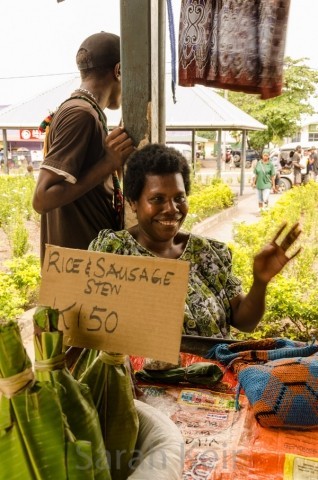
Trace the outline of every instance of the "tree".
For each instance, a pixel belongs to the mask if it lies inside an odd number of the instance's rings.
[[[310,102],[311,98],[317,96],[316,89],[318,82],[318,73],[305,64],[306,58],[294,59],[286,56],[284,65],[283,80],[284,85],[281,95],[271,99],[265,100],[261,100],[258,95],[246,94],[239,92],[229,92],[228,99],[235,105],[268,127],[267,130],[259,132],[251,132],[250,137],[250,143],[256,150],[262,150],[269,142],[280,143],[284,137],[293,136],[299,129],[299,123],[303,114],[313,114],[314,110]]]

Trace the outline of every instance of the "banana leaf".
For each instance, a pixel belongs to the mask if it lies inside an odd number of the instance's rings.
[[[18,325],[14,322],[0,323],[0,466],[0,480],[14,479],[33,480],[67,479],[67,471],[65,461],[65,449],[66,441],[63,415],[57,395],[51,385],[35,382],[30,360],[23,346]]]
[[[139,421],[133,397],[130,375],[125,363],[125,356],[120,354],[111,354],[104,352],[100,352],[98,356],[81,377],[80,381],[87,384],[90,388],[94,402],[97,408],[110,464],[111,474],[112,480],[126,480],[129,474],[139,428]]]
[[[72,364],[72,368],[70,370],[72,374],[73,377],[78,380],[84,373],[87,369],[94,361],[97,357],[99,353],[99,351],[97,350],[84,348],[78,356],[75,363]],[[68,352],[74,348],[72,347],[66,352],[66,356],[68,356]]]
[[[76,466],[74,479],[79,470],[84,473],[86,469],[77,464],[81,462],[85,465],[86,460],[92,457],[94,472],[94,480],[111,480],[103,438],[100,426],[98,414],[92,399],[88,386],[77,381],[71,374],[65,366],[65,354],[63,350],[63,333],[58,330],[58,311],[49,307],[39,306],[34,313],[34,332],[35,368],[36,378],[44,382],[49,382],[56,391],[70,430],[80,444],[74,449],[74,445],[68,445],[68,454],[77,461],[69,464]],[[87,455],[88,442],[92,453]]]
[[[168,384],[176,384],[182,382],[187,382],[193,384],[203,385],[207,387],[210,387],[222,379],[223,373],[221,369],[216,364],[204,362],[198,362],[186,367],[181,367],[168,370],[141,370],[135,373],[136,378],[143,381],[154,382],[160,382]]]

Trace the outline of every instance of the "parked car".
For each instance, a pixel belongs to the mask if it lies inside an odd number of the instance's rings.
[[[317,148],[317,142],[306,141],[308,142],[297,142],[287,143],[279,147],[279,159],[282,165],[287,165],[291,163],[291,157],[297,146],[297,145],[301,145],[302,149],[305,150],[309,150],[311,147],[316,146]]]
[[[256,150],[252,149],[246,149],[246,157],[245,166],[246,168],[250,168],[252,166],[252,162],[255,160],[259,160],[260,159],[260,155],[259,154]],[[241,159],[242,151],[240,150],[232,150],[234,165],[239,168],[241,165]]]
[[[192,166],[192,148],[187,144],[168,143],[166,144],[168,147],[172,147],[179,151],[186,159],[187,160],[189,165]]]
[[[279,188],[279,192],[283,192],[292,188],[293,184],[293,181],[294,177],[292,168],[287,167],[283,167],[280,171]]]

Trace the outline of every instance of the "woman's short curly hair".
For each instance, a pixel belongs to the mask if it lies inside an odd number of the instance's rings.
[[[129,158],[125,167],[124,180],[124,193],[128,200],[133,201],[137,201],[140,197],[144,187],[147,175],[165,175],[173,173],[180,173],[183,178],[186,194],[190,194],[190,168],[186,159],[182,154],[172,147],[168,147],[163,144],[148,144],[141,149],[135,151]]]

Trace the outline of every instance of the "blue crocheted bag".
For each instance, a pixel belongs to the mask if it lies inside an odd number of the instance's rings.
[[[267,340],[240,342],[230,345],[218,345],[209,352],[208,356],[225,364],[236,372],[238,376],[237,402],[242,387],[252,407],[256,420],[264,427],[300,429],[309,429],[318,428],[318,352],[318,345],[313,343],[309,345],[302,342],[295,342],[285,339],[265,339]],[[254,351],[253,347],[258,347]]]
[[[269,361],[262,365],[251,365],[243,367],[238,374],[239,388],[242,387],[252,407],[256,420],[264,427],[304,429],[318,428],[318,353],[307,357],[299,357]]]

